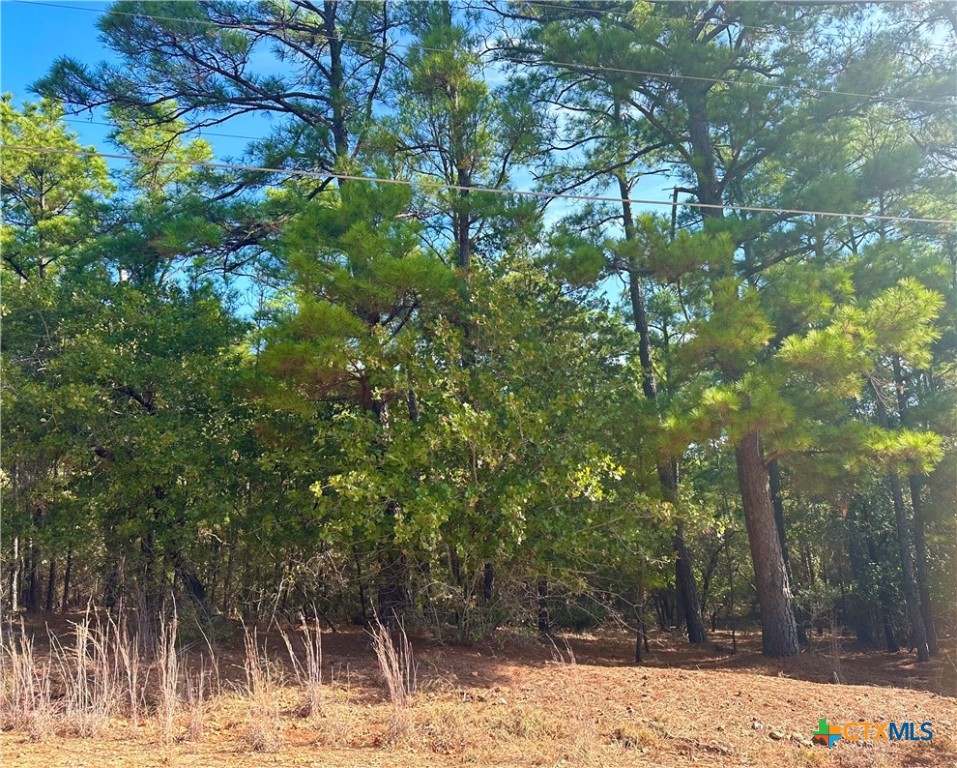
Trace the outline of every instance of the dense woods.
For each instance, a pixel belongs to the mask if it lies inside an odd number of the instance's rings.
[[[144,631],[176,603],[182,627],[316,615],[326,624],[400,620],[465,643],[506,625],[544,633],[616,623],[634,632],[636,662],[650,621],[699,643],[719,627],[760,627],[766,655],[794,656],[811,632],[845,629],[863,643],[928,657],[956,626],[957,520],[957,253],[955,20],[951,4],[700,2],[384,2],[335,0],[124,2],[101,16],[106,63],[59,60],[28,101],[2,100],[3,482],[2,598],[7,611],[62,612],[92,604],[136,612]],[[74,121],[89,110],[111,124],[111,146],[81,146]],[[241,156],[213,151],[223,133],[246,143]]]

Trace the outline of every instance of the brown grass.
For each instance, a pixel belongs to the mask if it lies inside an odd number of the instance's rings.
[[[825,678],[833,669],[834,644],[825,642],[823,656],[773,663],[753,652],[751,637],[734,659],[708,648],[690,649],[661,635],[646,667],[628,666],[618,654],[628,638],[579,637],[544,645],[501,636],[494,645],[466,648],[444,647],[400,633],[372,638],[358,630],[320,636],[316,625],[262,633],[251,627],[213,663],[208,654],[187,653],[160,639],[160,658],[150,664],[136,658],[123,630],[81,615],[54,641],[40,627],[26,626],[4,634],[2,646],[0,764],[42,768],[180,765],[186,768],[217,768],[234,765],[330,766],[629,766],[773,766],[777,768],[911,768],[955,765],[957,753],[953,739],[957,700],[937,693],[887,685],[892,682],[927,685],[946,678],[942,661],[917,669],[904,658],[871,655],[875,686],[839,685],[801,680],[817,673],[815,663],[823,665]],[[808,748],[805,743],[818,718],[930,720],[936,725],[932,742]],[[856,676],[867,655],[839,647],[844,674]],[[266,653],[272,642],[286,646],[282,662]],[[880,675],[894,667],[897,680]]]
[[[372,633],[372,645],[378,665],[380,676],[386,687],[392,707],[388,722],[388,735],[386,741],[393,744],[411,740],[414,722],[408,711],[412,704],[417,688],[417,669],[413,649],[404,627],[400,622],[394,631],[377,621]]]
[[[280,628],[281,637],[287,649],[289,661],[297,684],[302,693],[302,704],[299,710],[303,716],[314,717],[322,713],[322,634],[318,618],[310,625],[302,614],[300,616],[299,633],[301,637],[302,659],[297,651],[289,633]]]
[[[243,693],[250,703],[245,738],[253,752],[275,752],[280,750],[284,743],[278,682],[275,669],[271,666],[264,646],[260,644],[257,630],[244,628],[244,668],[246,684]]]

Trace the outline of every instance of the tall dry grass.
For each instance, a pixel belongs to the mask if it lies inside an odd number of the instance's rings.
[[[16,629],[11,623],[4,632],[0,627],[0,726],[3,730],[14,729],[26,730],[30,735],[31,740],[39,740],[52,733],[55,714],[52,696],[52,677],[49,661],[40,663],[35,653],[33,639],[28,636],[22,620]]]
[[[161,627],[157,640],[158,697],[156,711],[161,735],[164,742],[169,743],[174,737],[176,716],[180,701],[180,661],[176,646],[176,640],[178,632],[178,616],[174,613],[172,620]]]
[[[392,709],[389,720],[389,740],[397,741],[411,737],[412,719],[408,711],[412,704],[417,688],[417,669],[413,649],[403,625],[401,621],[395,630],[391,630],[377,620],[372,633],[372,644],[376,657],[381,677],[386,686]]]
[[[284,742],[280,714],[278,683],[276,676],[270,664],[266,650],[259,644],[258,631],[244,626],[244,663],[245,685],[244,694],[251,702],[245,736],[250,747],[257,752],[272,752],[280,750]]]
[[[155,632],[155,648],[147,655],[138,633],[131,630],[125,613],[115,616],[99,613],[90,606],[67,635],[59,636],[47,630],[50,651],[40,654],[22,619],[17,625],[10,623],[0,631],[0,728],[26,730],[35,741],[54,735],[96,737],[116,726],[116,718],[125,718],[134,731],[148,715],[155,718],[163,741],[170,742],[176,737],[176,723],[183,704],[182,686],[186,674],[177,645],[178,621],[175,615]],[[218,680],[218,662],[214,656],[200,658],[200,677],[187,692],[190,712],[200,711],[199,703],[214,691],[213,680]]]
[[[322,647],[321,628],[317,617],[312,624],[308,623],[304,614],[300,614],[299,634],[301,635],[301,645],[303,649],[303,656],[301,660],[295,650],[295,644],[289,634],[280,629],[281,636],[286,647],[295,679],[303,694],[303,701],[300,711],[304,716],[311,717],[319,715],[322,711]]]
[[[391,631],[378,620],[372,633],[372,643],[381,676],[387,688],[390,700],[394,706],[401,708],[410,706],[417,687],[417,670],[413,649],[403,626],[400,622],[396,630]]]

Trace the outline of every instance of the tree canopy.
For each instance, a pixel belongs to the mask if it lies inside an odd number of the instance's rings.
[[[186,596],[200,622],[231,615],[274,618],[310,607],[330,620],[408,619],[468,641],[500,626],[575,627],[612,618],[636,631],[639,661],[647,618],[684,627],[692,643],[738,618],[761,625],[767,655],[792,656],[824,618],[851,626],[864,643],[910,636],[921,660],[937,651],[937,628],[957,626],[953,612],[957,257],[954,163],[953,30],[935,5],[579,1],[501,2],[115,2],[99,21],[109,63],[61,59],[35,87],[39,101],[2,100],[4,598],[13,609],[49,610],[87,600],[161,607],[165,595]],[[99,148],[82,146],[63,118],[83,110],[101,110],[124,165],[109,169]],[[213,133],[251,115],[270,118],[235,162],[217,163]]]

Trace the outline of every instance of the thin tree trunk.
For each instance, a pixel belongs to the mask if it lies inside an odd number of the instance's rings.
[[[224,544],[221,539],[217,539],[215,546],[215,555],[212,559],[211,567],[207,571],[207,575],[206,582],[208,585],[207,599],[211,614],[215,609],[220,581],[222,562],[222,552]]]
[[[765,656],[780,657],[796,655],[800,650],[789,582],[781,551],[771,498],[768,473],[761,454],[759,433],[751,431],[742,438],[735,448],[736,463],[761,613],[763,650]]]
[[[17,613],[19,610],[19,579],[21,566],[20,547],[20,541],[18,536],[13,536],[13,550],[9,584],[10,584],[11,613]]]
[[[30,547],[30,553],[29,562],[27,570],[28,586],[26,605],[27,613],[32,614],[38,612],[40,599],[39,594],[40,589],[39,580],[39,570],[40,548],[33,542]]]
[[[862,528],[857,518],[854,504],[850,504],[847,511],[847,520],[849,524],[846,543],[853,581],[856,586],[855,591],[857,598],[853,604],[852,619],[857,639],[860,643],[867,645],[874,645],[873,624],[871,617],[871,605],[864,599],[863,594],[866,590],[866,569],[863,553],[861,549],[861,541],[864,536],[868,535]]]
[[[686,545],[683,522],[679,516],[672,539],[672,544],[676,553],[675,570],[676,586],[685,619],[689,643],[703,643],[706,639],[699,598],[690,557]],[[654,371],[650,332],[644,295],[644,290],[638,264],[634,260],[629,264],[628,277],[629,292],[635,330],[638,335],[639,362],[641,366],[642,389],[645,399],[654,404],[657,398],[657,383]],[[662,461],[658,467],[659,481],[664,499],[672,504],[678,513],[678,482],[676,461]],[[637,240],[627,181],[623,169],[615,173],[621,198],[623,227],[626,241],[633,242]],[[620,108],[616,106],[616,118],[620,118]]]
[[[539,634],[543,637],[549,636],[550,623],[546,600],[548,588],[548,584],[547,579],[539,579],[537,587],[538,597],[537,623]]]
[[[159,575],[157,574],[156,559],[155,534],[151,529],[140,541],[140,551],[143,559],[142,570],[142,587],[146,618],[151,620],[159,616],[161,599],[159,580]]]
[[[679,522],[672,542],[677,555],[675,566],[676,574],[676,582],[686,624],[689,643],[704,643],[706,639],[701,614],[701,607],[699,602],[689,555],[685,544],[683,523]]]
[[[644,577],[645,565],[644,559],[642,559],[639,572],[638,597],[635,611],[637,623],[635,654],[635,663],[640,665],[642,662],[642,650],[648,652],[648,645],[647,626],[644,618],[645,596],[645,579]]]
[[[53,611],[55,602],[56,582],[57,571],[55,558],[51,556],[48,571],[47,589],[46,593],[45,610],[48,613]]]
[[[483,599],[487,602],[491,600],[493,596],[495,575],[494,566],[490,563],[485,563],[483,567]]]
[[[915,572],[921,613],[924,625],[928,650],[931,656],[937,656],[939,651],[928,582],[924,508],[920,492],[920,477],[912,473],[907,476],[914,518]],[[893,359],[893,366],[899,414],[902,427],[910,426],[909,412],[903,372],[899,357],[895,355]]]
[[[894,631],[892,616],[894,604],[885,580],[882,577],[878,587],[878,596],[881,620],[885,641],[886,648],[889,653],[897,653],[900,649]],[[877,567],[880,561],[874,536],[865,530],[868,528],[869,516],[865,505],[862,510],[867,546],[868,556],[873,566]]]
[[[787,573],[788,581],[793,592],[795,582],[789,556],[789,550],[787,546],[780,469],[777,459],[768,463],[769,481],[775,520],[783,562]],[[805,618],[803,610],[798,602],[794,600],[794,610],[799,642],[802,646],[806,646],[808,642],[805,626]]]
[[[907,519],[900,479],[896,472],[890,472],[888,477],[897,530],[905,606],[911,631],[919,662],[929,661],[929,651],[923,617],[921,613],[918,588],[915,573],[910,528]],[[884,430],[889,429],[889,420],[885,404],[877,387],[872,380],[871,384],[875,397],[879,424]]]
[[[233,553],[234,546],[231,535],[227,545],[227,554],[226,569],[222,589],[221,614],[228,619],[230,603],[230,593],[232,581],[234,557]]]
[[[726,546],[725,546],[727,565],[727,572],[729,589],[728,596],[728,616],[730,625],[732,645],[732,653],[736,654],[737,650],[736,637],[736,622],[734,610],[734,570],[732,552],[730,544],[730,539],[733,532],[729,531],[726,535]]]
[[[921,612],[924,624],[928,649],[931,656],[938,656],[939,650],[928,581],[924,509],[920,493],[920,478],[912,473],[908,478],[914,516],[914,537],[916,574]]]
[[[61,608],[61,612],[65,613],[68,609],[69,603],[73,561],[73,557],[72,548],[68,549],[63,582],[63,590]]]
[[[879,613],[886,650],[890,653],[896,653],[900,649],[895,634],[893,616],[895,605],[887,585],[887,581],[879,575],[879,582],[877,586]],[[862,525],[861,531],[866,543],[867,556],[874,572],[879,573],[881,563],[875,539],[869,528],[870,524],[868,511],[866,505],[862,505],[861,510]]]
[[[353,554],[357,577],[358,595],[360,610],[360,619],[364,627],[369,625],[367,610],[367,602],[363,577],[360,554],[357,546],[353,545]]]
[[[891,473],[888,478],[891,491],[898,536],[905,605],[919,662],[929,661],[929,651],[923,617],[920,610],[919,593],[913,563],[910,534],[899,476],[895,473]]]

